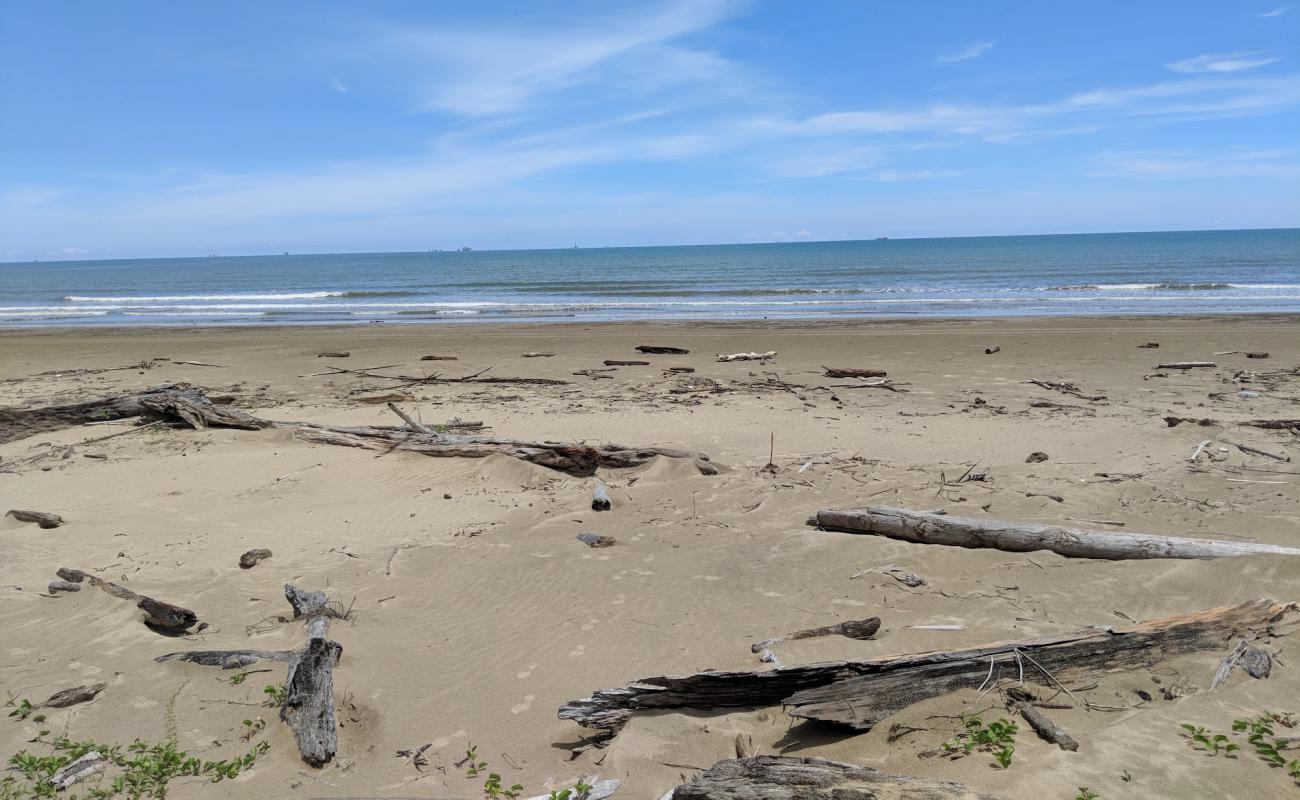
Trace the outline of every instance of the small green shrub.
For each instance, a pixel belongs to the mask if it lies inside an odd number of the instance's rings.
[[[979,718],[965,719],[965,729],[943,745],[944,751],[955,757],[962,757],[978,750],[991,753],[1000,769],[1007,769],[1010,765],[1014,751],[1015,738],[1019,731],[1017,723],[1003,718],[986,723]]]

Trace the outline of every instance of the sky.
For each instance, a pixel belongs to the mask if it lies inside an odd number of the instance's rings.
[[[356,252],[702,243],[1300,226],[1300,0],[1069,2],[929,0],[795,3],[730,0],[658,0],[654,2],[237,2],[212,3],[7,0],[0,4],[0,261],[284,252]]]

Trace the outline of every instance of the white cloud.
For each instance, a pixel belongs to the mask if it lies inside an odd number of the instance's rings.
[[[1274,63],[1281,60],[1259,52],[1236,52],[1232,53],[1206,54],[1170,63],[1166,65],[1171,70],[1184,73],[1230,73],[1248,70]]]
[[[1292,10],[1293,6],[1287,5],[1265,12],[1255,15],[1263,18],[1275,17],[1280,16]]]
[[[995,46],[995,41],[982,41],[973,44],[959,51],[940,55],[935,58],[936,63],[942,65],[952,64],[974,59],[980,57]]]
[[[1222,151],[1167,150],[1145,151],[1113,151],[1096,154],[1092,159],[1093,167],[1089,174],[1093,177],[1116,177],[1146,179],[1204,179],[1238,177],[1291,180],[1300,177],[1300,151],[1281,149],[1230,148]]]

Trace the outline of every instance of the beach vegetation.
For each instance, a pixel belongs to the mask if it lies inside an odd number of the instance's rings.
[[[1202,726],[1184,723],[1179,726],[1185,731],[1182,735],[1193,748],[1201,750],[1212,756],[1223,754],[1230,758],[1235,758],[1234,753],[1240,749],[1239,745],[1229,742],[1229,737],[1223,734],[1215,733]]]
[[[1014,752],[1015,739],[1019,731],[1018,725],[1013,721],[1003,718],[987,722],[978,718],[964,719],[964,729],[943,745],[944,751],[953,757],[962,757],[977,751],[992,753],[995,764],[1001,769],[1009,768]]]

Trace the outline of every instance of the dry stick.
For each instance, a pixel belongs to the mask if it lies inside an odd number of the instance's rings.
[[[1282,462],[1288,462],[1291,460],[1289,456],[1277,454],[1248,445],[1241,444],[1236,442],[1221,439],[1224,443],[1235,447],[1244,453],[1262,456]]]
[[[1026,700],[1018,700],[1013,703],[1016,709],[1041,738],[1058,745],[1061,750],[1070,751],[1077,751],[1080,745],[1060,726]]]
[[[388,408],[396,414],[414,431],[418,433],[430,434],[435,432],[412,418],[400,409],[396,404],[390,402],[386,404]]]
[[[871,617],[863,620],[850,620],[828,626],[802,630],[789,634],[768,639],[751,645],[751,652],[758,653],[776,643],[826,636],[839,635],[854,639],[871,639],[882,625],[879,617]]]
[[[226,368],[226,365],[221,365],[195,361],[173,360],[169,363],[175,364],[199,366],[203,367]]]
[[[884,506],[864,509],[843,511],[823,510],[808,522],[824,530],[877,535],[923,544],[934,544],[973,548],[989,548],[1012,552],[1052,551],[1067,557],[1114,560],[1159,558],[1202,559],[1265,554],[1300,556],[1300,548],[1257,543],[1185,538],[1150,534],[1105,532],[1038,524],[965,518]]]

